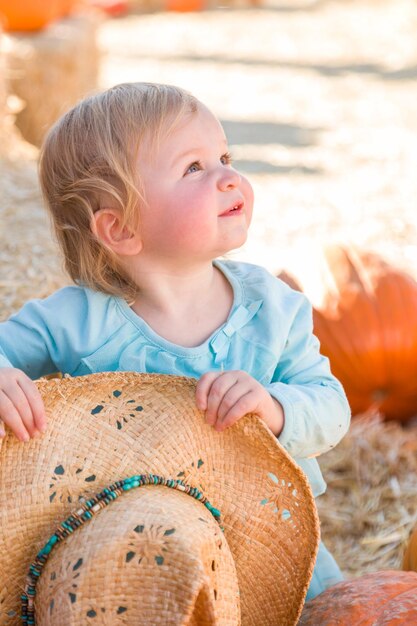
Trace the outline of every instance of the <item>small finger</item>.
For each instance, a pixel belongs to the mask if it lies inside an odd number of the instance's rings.
[[[2,391],[0,394],[0,414],[4,423],[9,427],[19,440],[24,441],[29,441],[30,436],[18,412],[8,397]]]
[[[249,392],[241,396],[221,420],[218,420],[215,426],[215,430],[219,432],[223,431],[232,425],[246,414],[254,411],[256,407],[254,401],[253,392],[249,390]]]
[[[217,411],[217,421],[221,423],[229,411],[238,401],[241,397],[248,393],[251,389],[249,382],[243,382],[237,381],[234,385],[230,387],[223,397]]]
[[[46,414],[42,397],[35,383],[29,378],[26,377],[19,380],[19,384],[23,391],[26,397],[30,407],[33,418],[35,428],[38,434],[45,432],[47,427]]]
[[[18,383],[3,389],[3,391],[10,401],[20,417],[26,429],[30,436],[33,436],[33,434],[36,429],[32,412],[28,399],[25,394],[19,383]]]
[[[208,372],[201,376],[197,384],[196,389],[196,400],[197,408],[203,411],[207,409],[207,400],[209,391],[214,380],[222,374],[221,372],[211,371],[213,372]]]
[[[234,372],[226,372],[213,381],[208,393],[206,413],[206,423],[213,426],[216,422],[218,417],[218,409],[225,395],[229,390],[232,387],[236,384],[237,380],[236,376]]]

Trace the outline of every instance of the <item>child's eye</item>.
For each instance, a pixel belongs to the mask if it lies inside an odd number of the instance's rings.
[[[200,161],[195,161],[188,167],[185,173],[186,174],[193,173],[198,171],[202,169],[202,166]]]
[[[226,152],[228,153],[223,154],[221,158],[221,160],[222,164],[227,165],[231,165],[232,163],[232,156],[230,152]]]

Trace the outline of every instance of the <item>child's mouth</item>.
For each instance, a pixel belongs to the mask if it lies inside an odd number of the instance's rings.
[[[221,213],[219,217],[233,216],[233,215],[237,216],[242,214],[243,210],[244,202],[240,201],[236,203],[231,207],[222,213]]]

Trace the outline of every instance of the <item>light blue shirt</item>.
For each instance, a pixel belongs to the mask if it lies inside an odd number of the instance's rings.
[[[198,378],[208,370],[244,370],[265,386],[282,405],[285,413],[285,426],[279,437],[280,442],[299,464],[308,476],[315,496],[324,492],[326,487],[315,457],[335,446],[349,428],[350,412],[344,391],[338,380],[331,374],[328,359],[320,354],[318,341],[312,332],[312,309],[306,297],[256,265],[230,261],[214,261],[215,266],[223,272],[233,288],[234,302],[227,321],[198,347],[181,347],[162,338],[121,299],[78,286],[65,287],[44,300],[32,300],[6,322],[0,324],[0,366],[21,368],[32,380],[56,371],[76,376],[105,371],[131,371],[180,375]]]

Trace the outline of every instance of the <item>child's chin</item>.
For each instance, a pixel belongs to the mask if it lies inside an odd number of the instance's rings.
[[[248,238],[248,232],[246,229],[243,233],[242,231],[242,236],[237,238],[237,245],[235,245],[233,249],[239,248],[246,243],[246,242]]]

